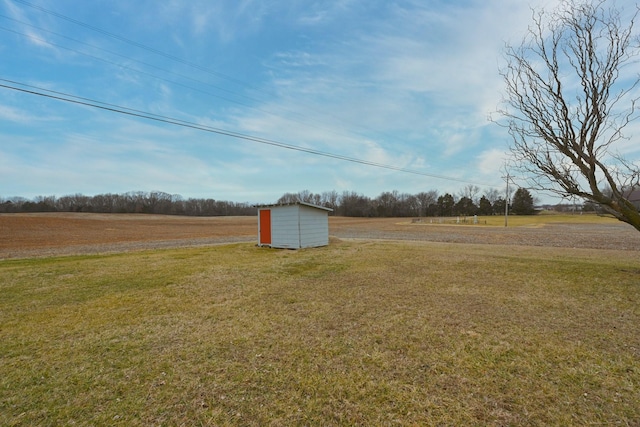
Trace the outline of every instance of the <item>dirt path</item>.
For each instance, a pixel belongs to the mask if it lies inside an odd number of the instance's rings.
[[[155,215],[64,213],[38,213],[34,214],[0,214],[0,259],[77,254],[89,254],[119,252],[135,250],[177,247],[201,246],[235,242],[248,242],[257,240],[257,221],[255,217],[188,217]],[[618,249],[640,251],[640,234],[623,223],[603,224],[550,224],[540,227],[501,227],[412,223],[410,218],[357,218],[329,217],[330,235],[341,239],[384,239],[485,244],[543,246],[605,249]]]

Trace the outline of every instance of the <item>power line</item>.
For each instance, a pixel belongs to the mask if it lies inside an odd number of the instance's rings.
[[[80,105],[87,106],[126,115],[184,127],[231,137],[282,148],[359,164],[439,179],[483,186],[492,187],[491,185],[474,182],[456,178],[433,174],[415,170],[365,160],[294,145],[273,140],[245,134],[224,129],[207,126],[174,118],[103,102],[70,94],[50,90],[7,79],[0,78],[0,81],[10,84],[0,84],[0,87],[25,93]],[[18,85],[23,87],[17,87],[11,85]]]
[[[13,1],[74,24],[90,30],[107,36],[125,43],[147,51],[209,74],[228,80],[237,84],[268,95],[274,95],[248,83],[202,66],[198,64],[168,53],[120,35],[86,23],[54,11],[34,4],[24,0],[13,0]],[[368,127],[355,123],[350,123],[342,118],[323,111],[318,110],[312,107],[306,106],[310,111],[314,111],[337,120],[345,124],[351,124],[368,131],[372,131]],[[395,139],[393,136],[375,131],[373,131],[388,138]],[[274,113],[266,112],[268,114],[278,116]],[[249,98],[241,94],[241,97]],[[234,93],[225,89],[221,89],[229,92]],[[128,58],[134,61],[139,62],[134,59]],[[336,134],[335,130],[330,132]],[[226,98],[218,97],[227,100]],[[293,114],[298,114],[294,111]],[[178,83],[178,85],[185,86]],[[115,54],[121,56],[123,55]]]
[[[113,61],[68,47],[28,34],[23,33],[0,25],[0,29],[26,38],[58,48],[66,50],[123,69],[128,70],[157,79],[158,80],[213,97],[252,109],[274,117],[279,117],[277,114],[228,97],[222,96],[176,81],[172,80],[123,64],[117,63]],[[22,24],[78,43],[143,65],[152,68],[207,86],[211,86],[215,89],[219,90],[243,97],[255,102],[261,102],[263,101],[242,95],[226,89],[211,85],[194,78],[178,73],[114,52],[99,47],[26,23],[5,16],[0,13],[0,17],[2,17]],[[348,135],[326,128],[292,118],[288,118],[288,120],[307,126],[319,129],[324,129],[335,135],[348,136]],[[295,112],[285,110],[287,113],[300,116]]]
[[[89,24],[83,22],[59,13],[34,4],[23,0],[12,0],[45,13],[67,21],[79,26],[86,28],[131,45],[183,64],[207,73],[213,75],[232,81],[240,85],[252,88],[252,86],[242,81],[221,73],[213,71],[207,68],[181,58],[170,54],[149,46],[119,35]]]
[[[157,66],[122,54],[111,50],[105,49],[77,39],[13,18],[0,13],[0,17],[31,28],[89,47],[89,48],[104,52],[142,65],[204,85],[209,86],[218,90],[242,97],[255,102],[262,101],[219,86],[216,86],[198,79]],[[137,72],[144,73],[145,72],[129,67],[74,49],[57,44],[45,39],[37,37],[31,34],[27,34],[8,28],[0,26],[0,29],[33,40],[44,43],[63,49],[67,50],[118,66],[130,69]],[[161,78],[148,73],[151,77]],[[221,98],[233,102],[237,102],[226,98]],[[247,107],[249,105],[238,103]],[[218,96],[213,94],[208,94],[212,96]],[[196,90],[194,87],[189,89]]]
[[[0,26],[0,29],[29,39],[85,56],[89,58],[109,64],[119,68],[129,70],[141,74],[200,93],[214,97],[246,107],[251,108],[266,114],[275,115],[269,112],[235,100],[208,92],[176,81],[170,80],[142,70],[123,64],[119,63],[68,47],[31,35],[19,32],[18,31]],[[210,86],[216,89],[234,94],[237,94],[229,90],[208,84],[199,80],[134,59],[121,54],[100,48],[65,36],[50,32],[59,36],[85,45],[95,49],[100,50],[149,67],[189,80],[205,85]],[[258,100],[246,97],[254,102]],[[41,29],[43,31],[49,32],[50,31]],[[0,17],[4,17],[1,13]]]

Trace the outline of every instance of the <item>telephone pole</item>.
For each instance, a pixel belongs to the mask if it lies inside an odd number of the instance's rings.
[[[507,173],[506,177],[502,177],[507,179],[506,180],[506,184],[505,205],[505,227],[509,226],[508,225],[508,217],[509,197],[509,182],[510,176],[508,170]]]

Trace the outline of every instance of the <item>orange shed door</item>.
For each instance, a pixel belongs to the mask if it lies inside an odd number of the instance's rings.
[[[260,244],[271,245],[271,210],[260,210],[259,220],[260,230]]]

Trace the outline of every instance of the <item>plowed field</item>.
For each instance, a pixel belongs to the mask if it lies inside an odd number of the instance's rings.
[[[234,242],[257,241],[257,219],[253,217],[190,217],[151,215],[67,213],[37,213],[33,214],[0,214],[0,259],[39,256],[104,253],[159,248],[210,245]],[[329,217],[330,234],[333,238],[350,239],[383,239],[462,243],[609,249],[640,251],[640,234],[628,225],[617,222],[578,223],[560,222],[504,227],[480,225],[446,225],[416,222],[406,218],[359,218]]]

